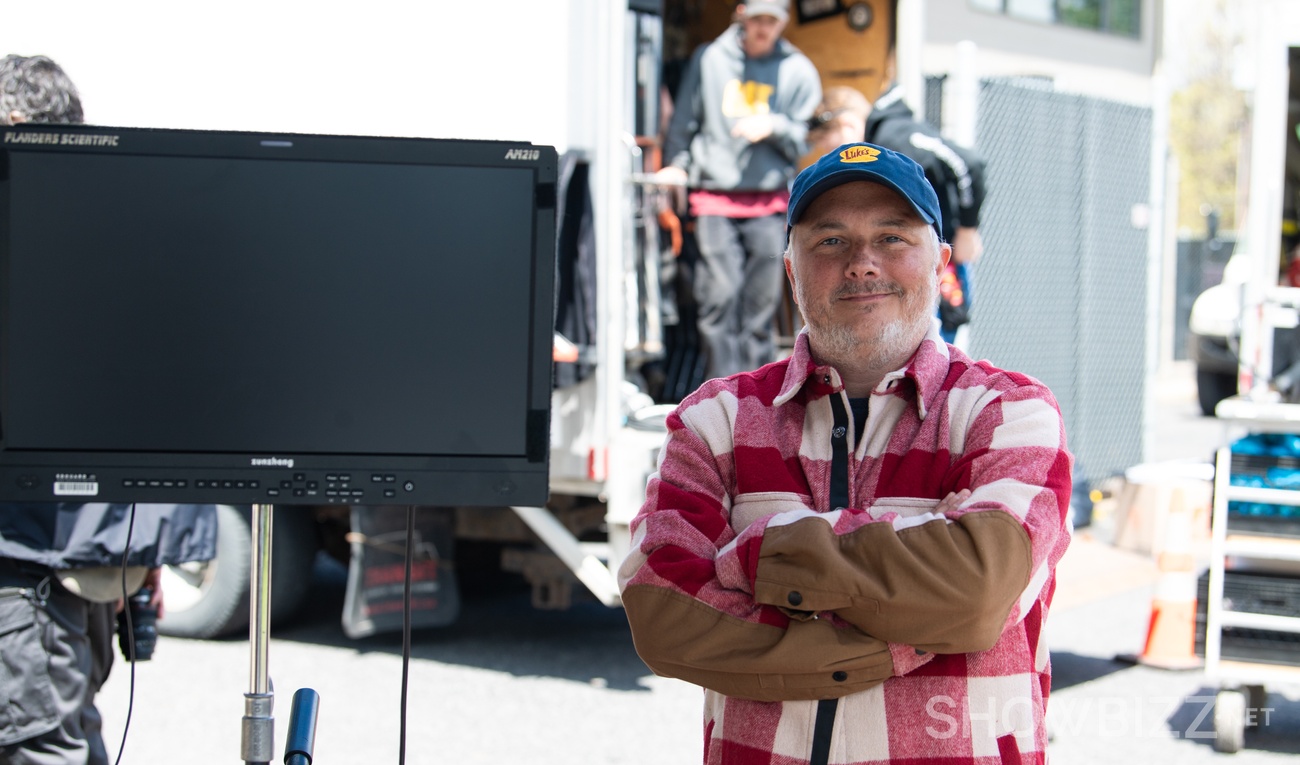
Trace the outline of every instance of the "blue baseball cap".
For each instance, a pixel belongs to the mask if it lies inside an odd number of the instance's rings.
[[[819,196],[830,189],[845,183],[863,181],[878,183],[894,190],[904,197],[923,220],[934,227],[942,242],[941,218],[938,197],[920,165],[905,155],[882,147],[866,143],[854,143],[844,145],[825,155],[799,173],[793,184],[787,214],[787,235],[811,203]]]

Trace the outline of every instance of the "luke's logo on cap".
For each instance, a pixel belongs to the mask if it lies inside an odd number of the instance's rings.
[[[848,148],[840,153],[840,161],[844,163],[867,163],[876,161],[880,154],[880,150],[866,146],[859,145]]]

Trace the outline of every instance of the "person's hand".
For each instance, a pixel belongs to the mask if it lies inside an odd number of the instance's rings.
[[[972,227],[959,227],[956,232],[952,243],[953,257],[955,263],[964,264],[975,264],[981,256],[983,249],[982,240],[978,228]]]
[[[769,137],[774,129],[774,120],[770,114],[756,114],[739,118],[730,133],[736,137],[743,137],[751,143],[757,143]]]
[[[652,177],[654,182],[661,185],[670,186],[684,186],[687,181],[687,174],[685,170],[679,167],[670,165],[663,168],[654,173]]]
[[[163,590],[161,584],[161,568],[152,568],[148,570],[142,586],[150,588],[151,592],[150,604],[157,612],[157,618],[160,619],[164,616],[164,605]]]
[[[961,503],[967,500],[971,496],[971,492],[968,488],[963,490],[949,494],[939,502],[934,511],[937,514],[945,514],[959,509]]]

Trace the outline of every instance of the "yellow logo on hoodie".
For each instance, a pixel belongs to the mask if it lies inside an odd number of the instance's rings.
[[[760,82],[732,80],[725,85],[721,108],[723,115],[729,118],[741,118],[747,116],[772,113],[770,102],[774,92],[774,86]]]

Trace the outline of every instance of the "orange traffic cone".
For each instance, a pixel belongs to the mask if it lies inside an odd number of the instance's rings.
[[[1191,669],[1203,666],[1203,660],[1195,655],[1196,603],[1197,587],[1194,556],[1192,550],[1193,528],[1193,513],[1187,505],[1182,489],[1174,489],[1171,494],[1162,547],[1157,554],[1157,576],[1145,646],[1136,661],[1142,664],[1167,669]]]

